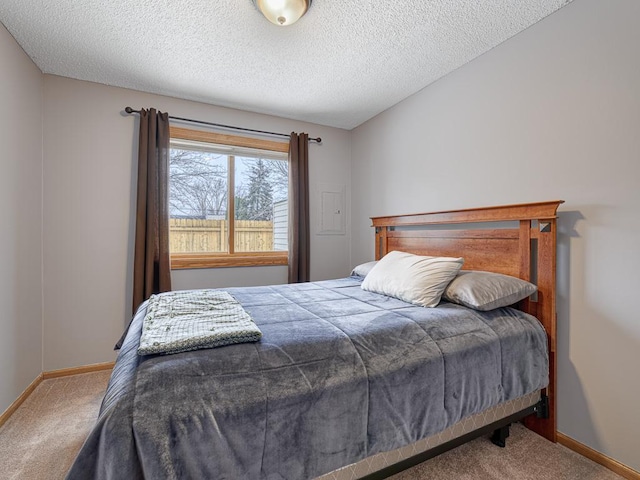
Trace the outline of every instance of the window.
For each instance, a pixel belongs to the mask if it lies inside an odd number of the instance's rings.
[[[169,176],[170,248],[172,269],[226,266],[286,265],[288,252],[288,143],[263,140],[171,127],[171,143]]]

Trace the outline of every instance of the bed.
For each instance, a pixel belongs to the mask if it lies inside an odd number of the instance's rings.
[[[363,278],[357,275],[321,282],[225,290],[240,302],[263,332],[262,341],[174,354],[141,356],[137,354],[146,303],[141,306],[131,324],[116,363],[97,421],[68,474],[68,478],[230,478],[303,479],[382,478],[490,430],[495,432],[498,442],[504,441],[506,425],[522,418],[528,427],[555,442],[555,257],[556,211],[560,201],[531,204],[374,218],[376,260],[395,250],[421,255],[464,257],[464,269],[494,272],[532,281],[538,286],[537,296],[520,302],[517,309],[508,307],[482,312],[444,301],[436,308],[424,308],[362,289]]]

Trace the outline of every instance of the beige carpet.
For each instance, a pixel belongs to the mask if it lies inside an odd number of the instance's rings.
[[[532,432],[520,424],[512,424],[506,448],[498,448],[487,438],[479,438],[392,477],[393,480],[422,480],[427,479],[450,480],[502,479],[535,480],[623,480],[623,478],[602,466],[558,444],[554,444]]]
[[[110,372],[105,371],[43,381],[26,401],[0,429],[0,480],[54,480],[63,478],[91,427],[94,423]],[[393,480],[529,480],[621,480],[620,476],[558,444],[552,444],[518,424],[512,427],[506,448],[502,449],[495,446],[486,438],[480,438],[395,476]]]
[[[111,371],[97,372],[44,380],[0,429],[0,478],[8,480],[48,480],[63,479],[88,433],[95,423],[100,405]]]

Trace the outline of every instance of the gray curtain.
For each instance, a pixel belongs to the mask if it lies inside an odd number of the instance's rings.
[[[289,206],[288,265],[288,283],[308,282],[310,278],[309,270],[310,260],[309,194],[308,165],[308,134],[303,133],[299,134],[291,133],[289,151]]]
[[[133,296],[133,313],[152,294],[171,290],[169,239],[168,180],[170,139],[168,114],[159,112],[154,109],[141,110],[140,119],[137,194]]]

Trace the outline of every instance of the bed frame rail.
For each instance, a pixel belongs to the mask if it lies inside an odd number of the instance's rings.
[[[525,420],[526,426],[551,441],[556,442],[556,293],[556,261],[557,209],[563,200],[406,215],[377,217],[371,218],[375,232],[375,259],[378,260],[391,251],[398,250],[420,255],[464,257],[465,262],[463,268],[467,270],[482,270],[511,275],[534,283],[539,287],[536,295],[519,303],[518,308],[537,317],[547,331],[550,366],[550,382],[544,394],[548,397],[548,418],[529,415]]]

